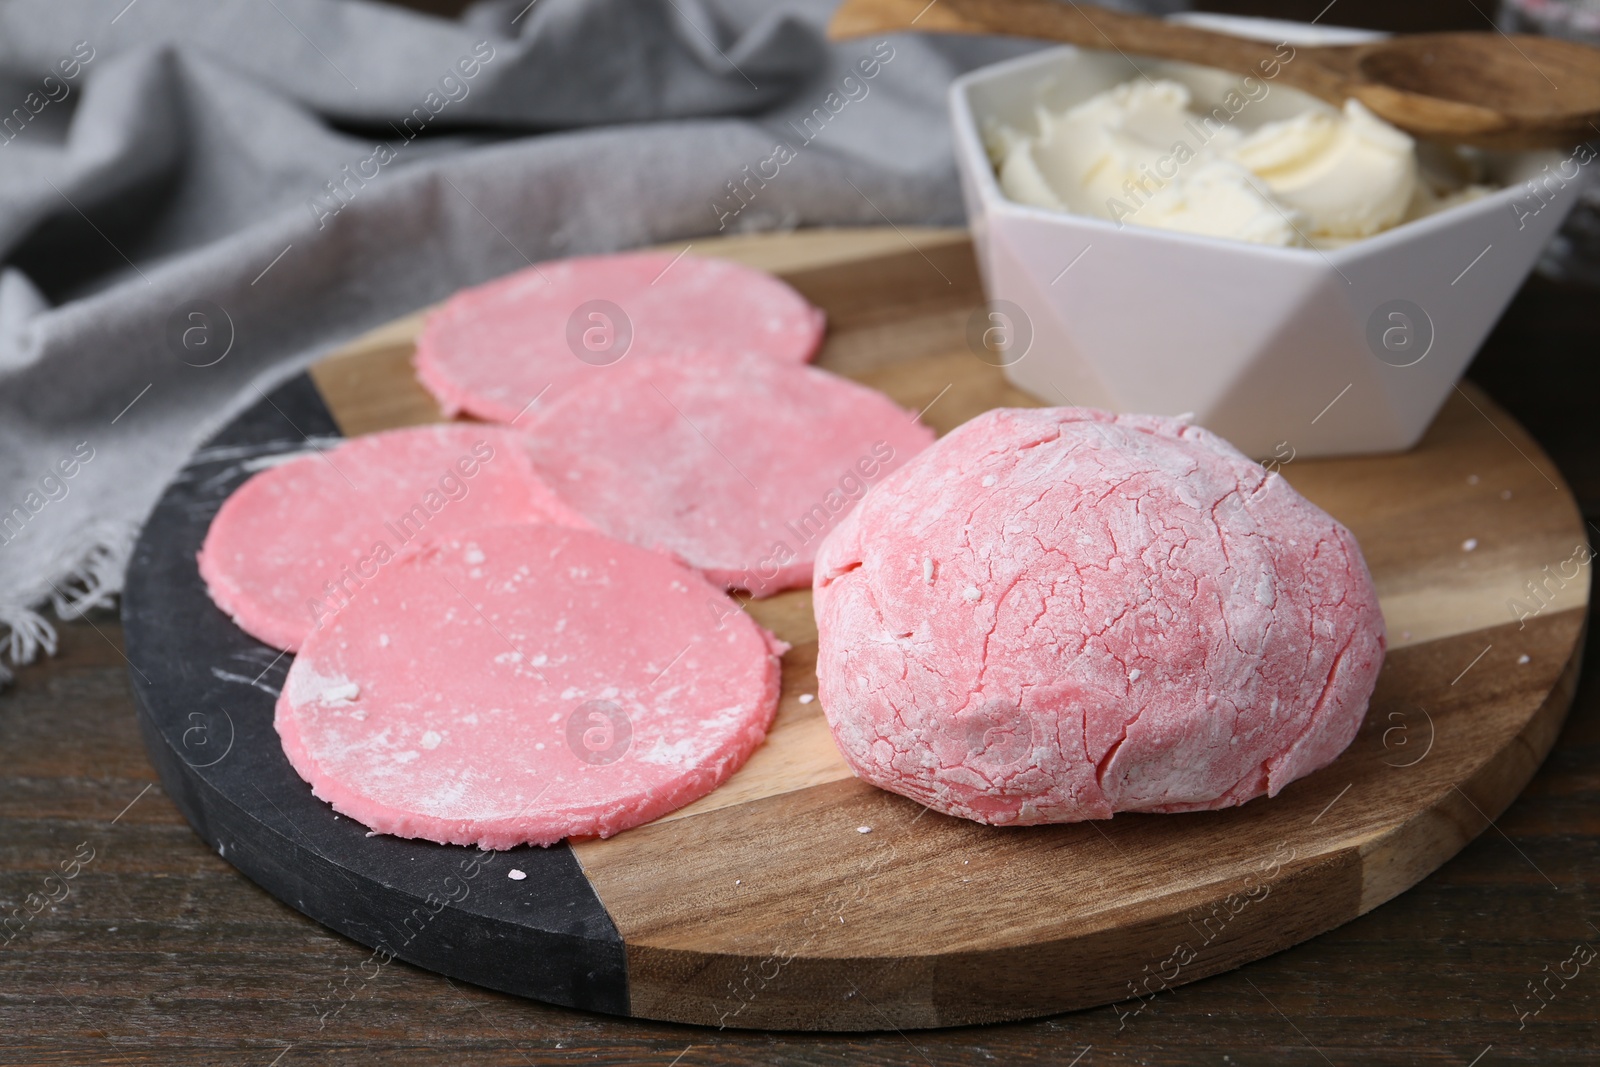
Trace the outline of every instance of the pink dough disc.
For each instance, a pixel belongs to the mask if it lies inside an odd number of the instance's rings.
[[[585,527],[588,523],[561,502],[533,469],[523,435],[498,427],[469,424],[448,424],[396,430],[347,440],[328,450],[298,456],[249,478],[224,503],[211,524],[197,560],[211,599],[249,634],[274,647],[292,651],[410,542],[497,522],[542,521]]]
[[[815,552],[822,539],[865,491],[933,441],[932,431],[878,392],[815,368],[747,356],[716,359],[665,359],[636,364],[603,381],[589,382],[540,407],[527,423],[535,463],[561,498],[601,530],[640,546],[670,552],[718,583],[760,596],[810,583]]]
[[[450,416],[463,411],[485,420],[512,423],[548,388],[557,394],[582,380],[607,377],[616,367],[663,355],[753,353],[786,363],[804,363],[814,355],[824,333],[824,314],[777,277],[730,261],[664,252],[635,252],[549,261],[459,293],[428,318],[417,343],[415,366],[419,378]]]
[[[1353,535],[1328,515],[1210,432],[1169,419],[1063,408],[994,410],[963,425],[883,482],[825,541],[818,556],[815,607],[819,635],[818,692],[836,741],[858,776],[946,813],[993,824],[1030,824],[1106,818],[1119,811],[1172,812],[1226,807],[1268,794],[1332,761],[1356,736],[1383,661],[1386,630],[1368,570]]]
[[[389,566],[326,626],[310,636],[290,669],[274,718],[286,755],[317,796],[377,832],[496,849],[583,835],[607,836],[667,813],[711,791],[739,767],[762,740],[776,710],[783,646],[699,575],[667,558],[592,532],[541,524],[481,528],[411,550]]]

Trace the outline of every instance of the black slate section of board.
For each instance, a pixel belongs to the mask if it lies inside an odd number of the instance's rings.
[[[223,857],[272,894],[325,925],[386,954],[474,983],[563,1005],[627,1015],[625,950],[615,928],[566,843],[546,849],[525,847],[497,853],[375,835],[315,798],[283,756],[272,722],[274,704],[292,658],[255,641],[212,604],[197,571],[196,556],[212,517],[230,492],[274,457],[335,444],[340,433],[308,376],[301,375],[253,406],[199,451],[166,491],[144,528],[128,572],[122,612],[133,688],[144,740],[165,788],[199,835]],[[308,995],[308,1010],[321,1016],[338,1011],[385,956],[375,952],[375,960]],[[509,878],[512,868],[526,872],[522,881]]]

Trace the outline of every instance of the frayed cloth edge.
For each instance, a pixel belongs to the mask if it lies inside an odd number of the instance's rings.
[[[59,621],[73,621],[96,609],[111,607],[122,590],[127,566],[137,537],[137,527],[107,522],[84,534],[85,543],[64,554],[66,559],[49,568],[49,573],[24,588],[0,594],[0,688],[10,684],[15,677],[12,668],[31,664],[42,654],[52,656],[58,652],[58,635],[55,627],[43,612],[51,607]]]

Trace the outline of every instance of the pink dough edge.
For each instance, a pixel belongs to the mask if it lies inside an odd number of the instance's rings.
[[[210,549],[213,535],[225,513],[234,508],[247,479],[226,498],[209,525],[200,550],[196,555],[197,568],[210,599],[239,628],[261,642],[290,653],[297,653],[307,633],[298,629],[292,632],[279,626],[277,618],[263,617],[261,626],[253,624],[240,612],[247,597],[225,570],[220,570]],[[525,451],[521,457],[527,477],[544,489],[539,506],[549,512],[551,524],[581,530],[595,531],[593,524],[565,502],[536,468],[526,452],[529,442],[524,438],[519,442]],[[518,438],[521,432],[505,425],[487,424],[494,435]],[[425,536],[402,549],[403,554],[434,540],[433,536]],[[362,438],[353,436],[341,443],[348,443]],[[251,610],[244,606],[246,615]]]
[[[226,614],[241,630],[263,643],[290,653],[297,652],[304,635],[298,632],[292,634],[278,628],[273,619],[266,619],[267,626],[252,626],[240,613],[240,602],[244,597],[226,574],[218,572],[213,555],[206,551],[211,542],[210,529],[196,557],[199,572],[208,595],[214,605]],[[235,497],[231,495],[218,512],[219,517]]]
[[[512,275],[506,275],[458,291],[426,315],[423,327],[415,342],[412,363],[417,379],[434,398],[445,418],[454,418],[463,413],[491,422],[508,425],[521,414],[487,401],[482,401],[470,390],[458,386],[442,372],[437,364],[439,360],[437,334],[460,314],[457,301],[460,296],[498,283]],[[827,329],[827,316],[824,310],[811,304],[809,300],[781,276],[729,260],[744,270],[766,276],[791,290],[810,312],[813,326],[813,338],[801,365],[810,365],[820,353]]]
[[[776,713],[781,687],[781,655],[791,647],[737,609],[729,614],[742,615],[768,646],[761,701],[765,711],[730,738],[706,764],[685,776],[674,788],[646,798],[643,803],[622,810],[598,804],[547,819],[530,814],[466,820],[442,820],[409,812],[366,797],[319,771],[298,730],[298,722],[287,703],[287,685],[281,690],[275,706],[274,726],[288,760],[299,777],[311,787],[313,795],[376,833],[453,845],[473,845],[485,850],[504,850],[527,844],[548,847],[570,837],[607,837],[661,817],[710,793],[742,766],[764,739]],[[407,554],[415,555],[421,548],[408,548]],[[690,568],[683,568],[696,578],[702,577]]]

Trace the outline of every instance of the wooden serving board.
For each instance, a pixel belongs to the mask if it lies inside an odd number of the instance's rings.
[[[376,950],[481,984],[580,1008],[717,1026],[850,1030],[944,1026],[1023,1017],[1118,1001],[1132,1013],[1157,991],[1241,965],[1342,924],[1412,886],[1483,831],[1522,789],[1554,741],[1572,696],[1589,591],[1585,526],[1555,468],[1519,426],[1470,385],[1453,395],[1418,449],[1400,456],[1287,463],[1284,476],[1355,531],[1373,569],[1392,643],[1364,729],[1338,761],[1281,793],[1228,812],[1123,816],[1101,823],[1001,830],[943,816],[854,779],[833,746],[815,690],[816,635],[808,591],[751,603],[749,612],[788,642],[779,715],[767,741],[721,789],[678,812],[613,838],[494,853],[373,836],[314,799],[283,758],[271,728],[272,703],[289,661],[244,635],[207,601],[193,559],[215,507],[253,468],[314,438],[434,421],[440,415],[408,365],[419,313],[353,343],[248,412],[197,455],[152,516],[131,569],[123,614],[141,723],[166,787],[204,839],[280,899]],[[778,271],[830,316],[821,365],[878,387],[942,432],[995,405],[1036,405],[966,348],[966,320],[982,300],[970,245],[962,232],[869,230],[696,242],[694,248]],[[310,1006],[327,1015],[354,993],[348,976]],[[1539,609],[1519,623],[1508,601]]]

